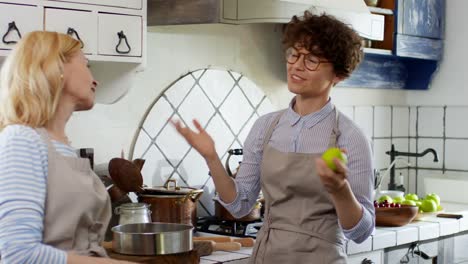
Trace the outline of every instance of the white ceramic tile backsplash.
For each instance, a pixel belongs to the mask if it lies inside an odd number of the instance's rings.
[[[410,137],[415,137],[417,133],[416,134],[417,118],[417,107],[413,106],[411,106],[410,109],[410,113],[409,117],[410,121],[409,134]]]
[[[380,107],[375,107],[374,110],[374,137],[390,137],[391,135],[392,128],[391,119],[392,121],[391,114],[391,107],[387,106],[384,106]]]
[[[446,113],[446,136],[451,137],[468,138],[468,119],[467,121],[468,113],[468,107],[448,107]]]
[[[466,158],[467,156],[468,144],[468,140],[457,140],[447,139],[446,142],[445,164],[447,168],[462,170],[468,170],[468,163]]]
[[[235,81],[227,71],[215,70],[210,70],[205,72],[199,82],[200,85],[206,93],[216,107],[218,107],[225,99],[228,94],[235,83]]]
[[[239,87],[236,86],[233,91],[229,95],[224,104],[220,107],[220,111],[221,115],[225,118],[228,124],[235,134],[239,133],[243,126],[249,119],[253,113],[254,109],[249,103],[241,91]]]
[[[375,167],[379,169],[386,168],[388,167],[390,162],[389,163],[390,158],[391,157],[384,153],[390,150],[391,143],[391,139],[375,139],[374,142],[374,153]]]
[[[359,106],[355,108],[355,114],[354,112],[355,117],[354,121],[355,121],[360,128],[361,128],[368,138],[372,138],[373,136],[373,107],[367,106]]]
[[[444,111],[443,107],[418,107],[418,136],[441,137],[443,136],[443,123]]]
[[[392,136],[395,137],[408,137],[409,131],[409,107],[393,107],[393,115],[392,132]]]

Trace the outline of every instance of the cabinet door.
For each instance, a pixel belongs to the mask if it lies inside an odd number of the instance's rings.
[[[11,49],[18,40],[29,32],[39,30],[43,30],[42,17],[42,9],[36,6],[31,6],[7,4],[0,3],[0,49],[6,50]]]
[[[363,253],[358,254],[349,256],[348,259],[347,263],[350,264],[383,264],[383,251],[379,250],[381,251],[375,251]]]
[[[110,6],[127,8],[136,9],[142,9],[142,0],[98,0],[100,1],[92,0],[48,0],[51,1],[67,2],[78,3],[89,4],[105,6]]]
[[[46,8],[45,11],[45,30],[58,32],[67,34],[81,41],[83,45],[83,52],[86,54],[97,54],[97,16],[91,12],[87,11],[68,10],[64,9]]]
[[[444,26],[445,4],[445,0],[399,0],[398,8],[403,10],[398,10],[398,21],[399,29],[397,33],[407,35],[421,37],[438,39],[442,39],[444,34]]]
[[[113,14],[99,13],[99,19],[98,36],[99,44],[98,53],[101,55],[130,56],[140,57],[142,54],[142,18],[138,16],[121,15]]]

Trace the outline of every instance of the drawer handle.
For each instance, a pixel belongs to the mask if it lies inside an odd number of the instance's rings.
[[[84,43],[79,36],[78,32],[73,28],[69,27],[67,31],[67,33],[68,35],[73,37],[74,34],[76,38],[81,44],[81,48],[84,48]]]
[[[360,263],[363,264],[373,264],[375,263],[371,260],[366,258]]]
[[[16,31],[19,38],[20,39],[22,38],[21,34],[15,23],[15,21],[13,21],[8,24],[8,29],[6,33],[4,34],[2,39],[3,43],[8,45],[11,44],[15,44],[18,42],[16,41],[7,41],[6,38],[9,33],[14,30],[15,31]]]
[[[127,40],[127,38],[123,31],[121,31],[117,33],[118,37],[119,37],[119,41],[115,48],[116,52],[120,54],[126,54],[130,53],[131,49],[131,48]],[[126,45],[128,49],[128,50],[123,51],[118,49],[122,42],[122,39],[124,39]]]

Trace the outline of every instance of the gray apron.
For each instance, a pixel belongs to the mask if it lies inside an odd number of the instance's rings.
[[[41,128],[36,130],[47,144],[48,148],[48,170],[46,200],[45,205],[43,243],[67,251],[71,251],[76,254],[82,255],[107,257],[106,250],[101,246],[111,215],[111,209],[110,198],[104,186],[98,177],[91,168],[89,160],[84,158],[66,157],[57,152],[49,139],[45,129]]]
[[[265,200],[265,213],[263,225],[257,236],[257,240],[250,263],[260,264],[317,263],[346,263],[346,254],[344,249],[345,241],[342,231],[338,223],[338,218],[330,197],[320,180],[315,167],[315,159],[321,156],[321,153],[303,154],[304,153],[280,152],[268,144],[274,129],[285,111],[282,111],[267,130],[263,145],[263,158],[261,166],[261,174],[262,190]],[[340,132],[338,128],[338,112],[335,108],[336,115],[334,128],[330,137],[328,147],[335,147]]]

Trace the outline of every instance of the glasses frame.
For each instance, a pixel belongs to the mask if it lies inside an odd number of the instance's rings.
[[[285,52],[285,58],[287,63],[292,65],[296,63],[301,57],[304,57],[303,62],[305,68],[310,71],[317,71],[321,63],[332,63],[331,61],[325,60],[321,60],[316,56],[310,53],[306,53],[300,52],[295,48],[293,47],[289,47]],[[311,56],[317,57],[318,61],[316,67],[312,69],[308,67],[305,60],[306,60],[308,55],[312,55]],[[294,57],[292,57],[294,61],[293,62],[288,59],[289,55],[288,55],[291,50],[294,50],[298,56],[294,59]]]

